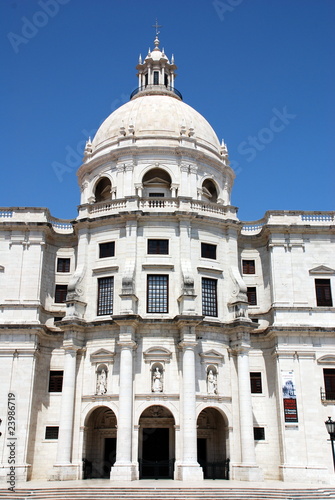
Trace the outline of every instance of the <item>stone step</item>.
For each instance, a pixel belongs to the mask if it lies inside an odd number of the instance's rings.
[[[284,489],[256,488],[150,488],[129,488],[115,487],[111,488],[107,487],[75,488],[66,488],[18,489],[14,493],[7,490],[0,490],[0,499],[23,500],[140,500],[323,500],[321,499],[335,500],[335,488],[322,488],[294,490]]]

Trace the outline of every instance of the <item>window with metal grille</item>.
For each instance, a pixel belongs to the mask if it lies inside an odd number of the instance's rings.
[[[168,313],[168,275],[147,275],[147,313]]]
[[[214,259],[215,261],[216,257],[216,250],[217,246],[212,244],[205,243],[201,243],[201,257],[203,258]]]
[[[259,372],[251,372],[250,375],[250,379],[251,393],[262,393],[262,382],[261,373]]]
[[[159,73],[158,71],[154,71],[153,73],[154,81],[153,80],[154,85],[158,85],[159,83]]]
[[[254,440],[265,440],[265,429],[262,427],[255,427],[253,428],[254,436]]]
[[[100,243],[99,246],[99,258],[113,257],[115,254],[115,243],[113,240],[112,242]]]
[[[210,316],[217,317],[217,280],[208,278],[202,278],[202,314],[206,316]]]
[[[114,277],[107,277],[103,278],[98,278],[98,298],[97,311],[97,315],[109,315],[113,313],[113,295],[114,281]]]
[[[70,272],[70,258],[58,258],[57,261],[57,272],[61,272],[66,273]]]
[[[51,372],[50,370],[49,382],[49,386],[48,391],[51,392],[62,392],[63,378],[63,371],[56,371],[52,370]]]
[[[253,260],[242,260],[243,275],[244,274],[255,274],[255,261]]]
[[[325,306],[332,307],[332,301],[331,288],[330,279],[315,279],[315,284],[316,296],[317,306]]]
[[[45,439],[58,439],[59,431],[59,427],[57,426],[47,426],[45,430]]]
[[[149,239],[148,242],[148,254],[168,254],[169,252],[169,242],[168,240],[158,239],[159,240],[153,239]]]
[[[257,300],[256,287],[247,287],[247,296],[249,305],[257,305]]]
[[[67,285],[59,284],[55,286],[55,303],[65,303],[66,299],[68,286]]]
[[[326,400],[335,400],[335,369],[325,369],[323,370],[324,374],[325,392]]]

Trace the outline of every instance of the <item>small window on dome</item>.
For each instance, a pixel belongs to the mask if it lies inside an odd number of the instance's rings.
[[[213,203],[217,203],[217,191],[215,185],[213,181],[209,179],[207,179],[203,182],[202,187],[202,194],[204,199],[209,201]]]
[[[159,73],[158,71],[154,71],[153,73],[154,81],[153,80],[154,85],[158,85],[159,83]]]
[[[96,202],[106,201],[107,200],[111,199],[111,183],[109,179],[105,177],[104,177],[99,180],[99,181],[96,186],[95,191],[95,198]]]

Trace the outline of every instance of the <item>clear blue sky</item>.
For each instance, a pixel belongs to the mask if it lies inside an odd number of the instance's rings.
[[[162,24],[160,40],[169,58],[174,53],[178,71],[175,87],[182,92],[185,101],[205,116],[220,138],[226,141],[233,166],[237,173],[231,203],[238,206],[240,219],[247,221],[258,220],[268,210],[334,210],[335,106],[334,92],[335,84],[335,0],[171,0],[162,2],[146,0],[1,0],[0,7],[2,69],[0,118],[2,143],[1,164],[0,206],[29,206],[48,207],[54,217],[75,218],[79,199],[76,171],[79,166],[85,140],[113,110],[125,102],[137,83],[135,67],[140,53],[145,56],[149,47],[153,48],[155,18]],[[67,170],[59,174],[60,165]]]

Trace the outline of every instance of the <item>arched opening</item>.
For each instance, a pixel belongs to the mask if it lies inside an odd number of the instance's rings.
[[[216,187],[214,183],[211,179],[207,179],[203,182],[202,187],[202,196],[204,201],[209,201],[216,204],[218,196]]]
[[[197,421],[197,452],[198,462],[203,469],[205,479],[229,479],[229,461],[227,456],[226,445],[228,433],[226,424],[224,419],[220,412],[215,408],[207,407],[199,415]]]
[[[158,405],[154,405],[146,409],[141,415],[139,422],[140,429],[139,438],[139,448],[138,452],[139,460],[140,479],[173,479],[175,456],[175,435],[174,428],[175,422],[172,413],[165,407]]]
[[[102,177],[98,182],[95,189],[95,201],[98,202],[105,201],[111,199],[111,181],[106,177]]]
[[[144,176],[142,181],[143,185],[143,197],[171,197],[171,178],[169,174],[164,170],[160,168],[153,168],[147,172]]]
[[[113,411],[105,405],[97,408],[88,416],[85,428],[85,441],[83,463],[84,475],[84,479],[95,478],[109,478],[110,474],[111,468],[115,462],[116,456],[116,417]]]

